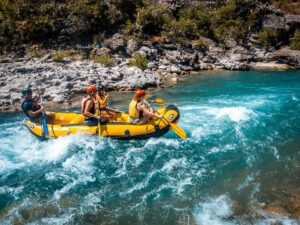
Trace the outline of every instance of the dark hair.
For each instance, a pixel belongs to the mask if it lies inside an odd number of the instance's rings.
[[[148,89],[148,86],[145,84],[141,84],[139,87],[140,90],[144,90]]]
[[[107,90],[106,86],[102,85],[98,85],[98,91],[106,91]]]
[[[24,96],[28,94],[31,94],[32,92],[32,88],[31,90],[30,86],[26,87],[21,90],[22,95]]]

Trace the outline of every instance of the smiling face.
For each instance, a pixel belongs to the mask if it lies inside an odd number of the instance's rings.
[[[89,96],[93,98],[96,98],[97,91],[91,91],[93,92],[89,93]]]

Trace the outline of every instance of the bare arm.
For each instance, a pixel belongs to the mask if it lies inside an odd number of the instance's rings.
[[[97,99],[98,101],[101,105],[105,105],[107,103],[109,96],[110,95],[106,94],[103,100],[102,100],[100,96],[98,95]]]
[[[41,114],[44,109],[44,108],[42,105],[41,108],[39,110],[35,111],[29,110],[28,113],[31,117],[35,117]]]
[[[39,104],[38,103],[40,100],[40,95],[37,96],[37,98],[36,96],[34,100],[35,104]]]
[[[87,117],[90,117],[98,119],[99,117],[89,112],[94,103],[92,100],[89,100],[86,105],[85,108],[83,115]]]

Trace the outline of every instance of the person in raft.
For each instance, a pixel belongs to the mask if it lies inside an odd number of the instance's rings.
[[[33,93],[32,89],[28,86],[21,90],[22,95],[24,98],[21,107],[26,116],[32,121],[37,121],[35,122],[41,121],[41,117],[43,110],[44,112],[44,107],[38,104],[38,103],[40,100],[40,96],[35,96],[37,97],[33,98]],[[51,119],[52,114],[49,112],[45,112],[47,117],[46,119],[49,120]]]
[[[97,88],[95,85],[91,85],[87,87],[86,92],[88,95],[89,96],[85,96],[82,100],[81,107],[82,113],[85,117],[85,124],[88,125],[97,125],[99,120],[100,120],[100,116],[96,115],[95,116],[96,110],[96,102]]]
[[[161,118],[162,116],[155,113],[155,111],[151,108],[147,107],[146,103],[143,100],[145,96],[146,95],[145,90],[138,89],[135,93],[133,98],[129,106],[129,122],[133,124],[140,124],[138,125],[144,124],[153,119],[157,118]]]
[[[109,98],[110,97],[108,93],[106,91],[106,87],[102,85],[99,85],[98,88],[98,93],[96,97],[97,102],[98,103],[96,104],[100,104],[101,114],[101,116],[105,117],[108,116],[111,120],[115,120],[116,119],[116,115],[114,111],[112,109],[108,109],[107,107]],[[97,106],[96,106],[98,110],[98,105]]]

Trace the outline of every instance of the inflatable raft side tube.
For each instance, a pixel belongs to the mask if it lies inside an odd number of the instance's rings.
[[[170,125],[167,125],[167,126],[157,131],[150,133],[140,135],[128,136],[109,136],[110,138],[124,140],[141,139],[145,139],[153,137],[159,137],[165,134],[169,131],[170,127]]]
[[[49,138],[45,138],[47,137],[40,136],[35,133],[27,126],[26,127],[30,132],[32,134],[36,137],[41,141],[45,141],[51,139]]]

